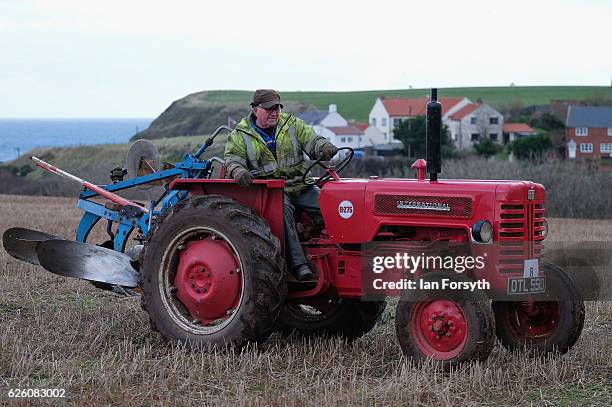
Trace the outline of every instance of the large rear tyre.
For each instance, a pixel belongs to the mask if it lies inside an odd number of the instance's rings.
[[[496,335],[503,346],[510,351],[526,351],[529,355],[536,356],[552,353],[564,354],[572,348],[580,336],[584,323],[585,314],[584,303],[578,290],[565,271],[552,263],[544,262],[544,269],[546,285],[546,291],[544,300],[519,302],[494,301],[492,305],[496,321]]]
[[[248,208],[231,199],[218,196],[202,196],[184,200],[172,209],[168,215],[159,220],[151,233],[143,251],[142,284],[143,307],[148,313],[153,327],[169,340],[196,345],[222,346],[233,345],[239,346],[249,342],[264,341],[272,331],[286,294],[286,286],[282,274],[283,266],[278,238],[272,234],[267,223],[257,216]]]
[[[315,337],[320,336],[339,337],[349,340],[357,339],[372,330],[386,307],[386,301],[364,301],[353,299],[334,298],[332,299],[301,299],[287,301],[283,307],[278,323],[281,333],[288,335],[294,333],[306,337]]]
[[[396,333],[403,353],[418,364],[430,359],[438,360],[447,368],[469,361],[476,360],[483,361],[487,359],[495,343],[495,322],[488,298],[483,291],[476,289],[472,291],[465,289],[443,289],[443,281],[466,283],[472,281],[464,275],[448,272],[431,272],[424,275],[419,279],[433,288],[405,290],[402,295],[396,311]]]

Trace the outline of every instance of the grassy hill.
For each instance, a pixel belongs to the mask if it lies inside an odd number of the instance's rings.
[[[195,92],[172,103],[146,130],[135,135],[133,139],[153,139],[186,135],[211,133],[217,126],[228,123],[228,117],[237,120],[247,114],[253,91],[227,90]],[[479,98],[496,108],[506,111],[510,107],[548,104],[551,99],[587,99],[598,100],[612,98],[611,88],[600,86],[572,86],[526,87],[481,87],[443,88],[439,89],[439,97],[465,96],[474,102]],[[409,89],[407,90],[385,90],[338,92],[280,92],[286,111],[294,113],[308,109],[327,109],[329,104],[336,104],[339,112],[348,120],[359,121],[367,121],[369,112],[376,98],[381,95],[388,97],[418,97],[429,94],[429,89]]]
[[[0,194],[12,193],[34,195],[61,195],[68,196],[76,194],[79,188],[79,184],[56,175],[48,173],[35,167],[29,157],[34,155],[82,178],[97,184],[110,184],[109,174],[111,169],[125,166],[127,153],[131,143],[123,144],[114,144],[68,147],[40,148],[30,151],[19,159],[10,162],[5,166],[0,168]],[[194,153],[208,136],[199,135],[188,137],[179,137],[151,140],[159,152],[162,160],[167,162],[174,163],[180,161],[186,152]],[[221,134],[215,138],[215,143],[207,149],[202,158],[222,157],[227,139],[227,134]],[[36,168],[24,177],[16,177],[1,169],[20,168],[24,166]]]
[[[439,88],[439,96],[446,97],[465,96],[474,101],[480,97],[487,103],[498,109],[505,105],[518,102],[525,106],[543,104],[548,104],[551,99],[571,99],[608,98],[612,97],[611,88],[604,86],[516,86],[512,87],[475,87]],[[339,113],[348,119],[357,120],[366,120],[376,98],[380,95],[391,97],[417,97],[429,94],[430,89],[410,89],[406,90],[384,90],[341,92],[281,92],[281,96],[284,101],[297,101],[306,103],[325,110],[331,102],[337,104]],[[200,96],[211,102],[241,102],[248,105],[252,96],[252,91],[234,91],[221,90],[217,91],[208,91]]]
[[[201,92],[189,95],[174,102],[157,118],[150,125],[147,129],[133,136],[131,140],[142,139],[156,139],[168,137],[186,136],[202,134],[211,134],[218,126],[228,124],[233,125],[230,120],[238,121],[249,112],[249,101],[219,100],[212,100],[207,97],[208,92]],[[313,109],[313,107],[300,102],[288,101],[284,104],[286,111],[293,113],[307,109]]]

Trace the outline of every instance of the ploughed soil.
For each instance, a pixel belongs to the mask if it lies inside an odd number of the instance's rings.
[[[587,321],[576,347],[564,356],[532,359],[520,353],[511,354],[497,344],[486,363],[476,363],[445,373],[434,363],[416,368],[402,356],[395,334],[393,305],[388,307],[381,321],[372,332],[350,344],[337,339],[285,339],[275,333],[266,343],[240,350],[201,352],[166,343],[162,337],[150,329],[147,315],[142,311],[137,297],[122,297],[96,289],[87,282],[56,276],[40,268],[16,260],[0,249],[0,403],[37,403],[85,405],[318,405],[603,405],[612,405],[612,302],[587,303]],[[75,206],[75,199],[63,198],[0,195],[0,233],[12,226],[28,227],[72,238],[81,213]],[[612,240],[612,221],[550,219],[551,240]],[[65,389],[65,399],[8,399],[9,389]],[[102,229],[96,231],[92,241],[102,242],[106,237]]]

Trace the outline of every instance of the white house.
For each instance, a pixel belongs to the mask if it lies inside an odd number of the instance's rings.
[[[403,120],[426,114],[426,105],[428,101],[428,97],[414,98],[388,98],[381,96],[376,99],[369,115],[369,121],[370,125],[376,127],[383,135],[384,143],[400,142],[393,137],[393,131]],[[452,114],[470,103],[468,99],[464,97],[459,97],[455,98],[439,98],[442,108],[443,120]]]
[[[308,111],[297,114],[306,124],[310,125],[317,134],[322,136],[329,140],[338,147],[343,147],[360,148],[374,144],[366,138],[364,131],[352,125],[337,112],[337,106],[330,103],[328,111]],[[376,129],[371,133],[372,137],[376,135]]]
[[[504,118],[502,114],[488,105],[481,103],[470,103],[451,114],[444,119],[444,123],[448,126],[451,140],[454,142],[456,148],[460,150],[472,147],[476,143],[487,138],[498,144],[502,144],[504,129]]]
[[[350,126],[328,127],[325,128],[325,134],[321,134],[338,147],[348,147],[356,149],[371,145],[364,138],[364,133],[355,126],[349,125]]]
[[[316,133],[320,134],[318,130],[322,127],[340,127],[347,126],[348,124],[347,120],[342,117],[337,111],[337,106],[334,104],[330,104],[327,111],[322,111],[318,110],[314,111],[306,111],[298,114],[298,117],[302,119],[307,124],[313,127]]]
[[[371,125],[367,122],[357,122],[353,124],[353,125],[364,133],[363,139],[364,141],[363,146],[372,146],[378,144],[385,144],[384,134],[376,127]]]

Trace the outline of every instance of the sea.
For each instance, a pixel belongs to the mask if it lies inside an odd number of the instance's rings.
[[[148,128],[153,119],[149,118],[107,118],[97,119],[0,119],[0,163],[11,161],[26,153],[33,148],[42,147],[59,147],[98,144],[104,144],[125,143],[138,132]]]

